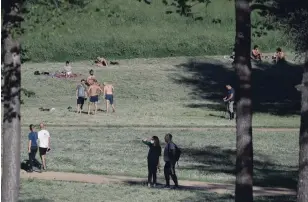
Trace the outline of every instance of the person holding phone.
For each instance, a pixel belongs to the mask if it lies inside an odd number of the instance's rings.
[[[152,138],[142,140],[143,143],[149,146],[149,150],[147,158],[148,168],[148,187],[152,187],[150,186],[153,184],[153,187],[156,187],[157,179],[157,169],[160,169],[160,163],[159,159],[161,155],[161,148],[159,139],[157,136],[153,136]],[[153,179],[153,183],[152,183],[152,179]]]

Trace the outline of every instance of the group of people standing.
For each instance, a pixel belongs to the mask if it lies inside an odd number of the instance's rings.
[[[88,108],[88,115],[90,115],[92,106],[94,105],[95,109],[94,110],[94,114],[96,114],[98,109],[98,105],[99,97],[102,93],[104,97],[106,105],[106,111],[108,114],[109,108],[109,104],[112,108],[112,112],[115,112],[114,101],[114,88],[112,84],[109,84],[105,81],[102,85],[98,83],[98,82],[94,75],[94,71],[91,69],[89,72],[90,76],[86,79],[88,80],[82,79],[80,84],[77,85],[76,89],[77,109],[77,113],[81,113],[83,108],[84,103],[89,97]]]
[[[169,133],[165,135],[165,141],[166,143],[163,154],[163,159],[165,163],[164,168],[164,175],[166,182],[165,188],[170,188],[170,175],[174,183],[174,189],[179,188],[178,181],[175,171],[175,167],[176,163],[179,159],[181,152],[181,151],[177,146],[172,140],[172,135]],[[148,187],[156,187],[157,185],[157,170],[160,170],[160,158],[162,149],[161,148],[159,139],[156,135],[152,137],[147,139],[142,140],[143,143],[149,146],[149,150],[147,158],[148,168]]]
[[[42,163],[42,169],[40,165],[38,169],[38,172],[42,170],[46,171],[47,167],[46,166],[46,155],[50,150],[50,133],[45,129],[45,125],[42,123],[40,123],[40,129],[37,133],[35,130],[35,126],[32,124],[29,126],[30,132],[28,136],[28,144],[29,164],[29,168],[28,172],[33,172],[34,170],[34,164],[41,164],[36,160],[36,156],[38,150]]]

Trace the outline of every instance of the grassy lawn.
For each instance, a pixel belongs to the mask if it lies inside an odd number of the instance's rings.
[[[25,14],[25,20],[22,26],[26,29],[22,37],[23,48],[27,51],[25,53],[26,58],[36,62],[92,59],[101,56],[112,58],[156,57],[208,55],[230,54],[234,45],[235,27],[235,10],[233,1],[218,0],[214,1],[207,7],[203,4],[193,6],[192,12],[196,13],[196,17],[203,17],[203,21],[196,21],[192,18],[181,16],[175,13],[168,15],[165,11],[176,10],[174,6],[166,6],[160,1],[155,1],[151,5],[133,0],[124,1],[118,0],[105,0],[103,4],[98,0],[88,1],[86,6],[80,9],[73,7],[64,11],[62,16],[51,18],[46,13],[54,8],[52,3],[49,7],[44,4],[34,4],[28,0],[30,12]],[[276,47],[281,47],[285,50],[292,50],[291,38],[276,29],[261,37],[252,36],[252,43],[259,45],[262,51],[275,51]],[[253,11],[252,16],[252,23],[256,24],[265,20]],[[221,23],[212,23],[220,19]],[[253,29],[254,33],[259,29]]]
[[[141,143],[142,138],[158,135],[162,142],[165,132],[171,132],[174,136],[174,141],[184,150],[177,171],[180,179],[193,180],[198,180],[212,182],[218,182],[233,183],[235,179],[234,173],[235,163],[235,136],[234,131],[223,131],[218,129],[206,131],[170,130],[172,131],[148,129],[127,129],[123,128],[115,129],[102,128],[88,129],[83,129],[65,128],[61,129],[49,128],[52,137],[51,141],[52,151],[47,157],[48,169],[56,171],[60,171],[103,174],[135,176],[140,177],[146,177],[147,173],[146,159],[148,148]],[[283,132],[254,132],[254,161],[255,165],[254,176],[254,184],[261,186],[274,186],[292,188],[296,187],[296,167],[298,160],[297,133]],[[26,147],[27,143],[27,130],[23,128],[22,137],[22,159],[27,159]],[[159,173],[159,182],[163,183],[163,173]]]
[[[192,190],[188,191],[182,190],[179,191],[158,189],[150,189],[145,187],[139,186],[108,185],[98,185],[81,183],[63,182],[48,181],[28,180],[23,180],[21,184],[20,198],[19,202],[37,202],[41,201],[48,202],[56,202],[64,201],[71,202],[94,201],[107,202],[112,201],[116,202],[120,201],[133,202],[141,202],[145,201],[150,202],[171,201],[184,202],[228,202],[235,201],[231,195],[220,195],[207,192],[203,190]],[[285,196],[280,196],[278,197],[255,197],[254,201],[259,202],[295,202],[295,197]]]
[[[22,107],[22,124],[27,125],[43,121],[47,124],[64,125],[89,125],[104,126],[108,125],[135,126],[143,126],[147,125],[158,126],[185,126],[189,127],[210,126],[234,126],[236,122],[227,120],[221,117],[225,108],[221,100],[225,93],[224,84],[229,83],[236,85],[235,74],[228,63],[212,58],[190,60],[184,58],[144,59],[121,60],[119,65],[106,68],[95,68],[88,62],[72,63],[73,71],[84,75],[78,78],[65,80],[43,76],[34,76],[34,71],[39,70],[54,72],[61,69],[65,63],[26,63],[22,69],[22,87],[36,93],[35,97],[23,97],[25,103]],[[274,67],[266,65],[260,67],[255,66],[253,79],[254,93],[254,107],[255,105],[253,127],[299,127],[299,118],[298,114],[300,95],[293,86],[300,82],[301,74],[298,67]],[[95,74],[99,81],[112,82],[115,88],[115,103],[117,111],[115,114],[106,114],[100,111],[96,116],[78,115],[66,109],[71,105],[75,110],[75,88],[82,78],[87,78],[88,72],[91,68],[95,69]],[[56,108],[56,112],[43,112],[38,110],[39,107]],[[100,102],[99,107],[105,109],[104,103]]]

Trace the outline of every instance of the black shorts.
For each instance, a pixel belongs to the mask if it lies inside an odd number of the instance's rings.
[[[48,148],[43,148],[39,147],[39,154],[42,155],[46,155],[47,149]]]
[[[77,104],[82,105],[84,104],[85,98],[83,97],[78,97],[77,100]]]

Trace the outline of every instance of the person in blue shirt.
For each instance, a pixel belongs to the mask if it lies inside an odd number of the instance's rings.
[[[230,118],[230,120],[234,119],[234,107],[235,93],[234,89],[230,86],[232,85],[226,85],[227,91],[228,89],[227,96],[223,98],[224,102],[228,103],[227,104],[227,110],[229,114]]]
[[[33,168],[34,162],[38,162],[35,157],[38,150],[37,139],[38,141],[38,135],[36,131],[35,133],[35,129],[33,124],[32,124],[29,126],[30,132],[28,136],[29,141],[28,144],[28,149],[29,159],[30,167],[28,172],[33,172]]]

